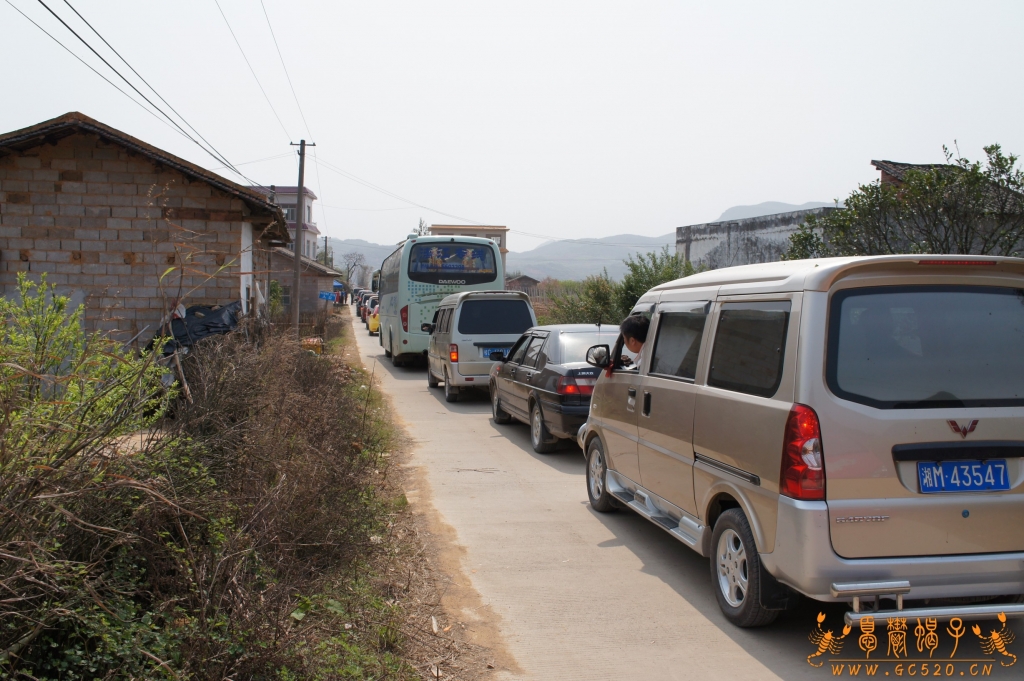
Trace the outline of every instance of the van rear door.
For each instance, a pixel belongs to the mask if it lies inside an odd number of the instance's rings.
[[[1024,533],[1019,522],[1024,513],[1024,351],[1024,282],[1010,280],[1005,286],[969,285],[968,277],[953,285],[901,285],[846,288],[832,293],[812,293],[815,319],[828,315],[824,363],[827,394],[813,404],[821,423],[832,546],[839,555],[850,558],[946,555],[1024,551]],[[807,348],[817,345],[808,337]]]

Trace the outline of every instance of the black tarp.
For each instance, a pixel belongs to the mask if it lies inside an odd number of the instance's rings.
[[[187,308],[185,312],[185,317],[173,319],[170,323],[170,330],[173,337],[164,347],[164,355],[171,354],[178,348],[191,346],[208,336],[228,333],[236,328],[238,324],[238,317],[241,312],[241,301],[224,306],[215,307],[198,305]]]

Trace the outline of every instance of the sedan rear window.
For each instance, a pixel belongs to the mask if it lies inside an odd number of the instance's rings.
[[[609,327],[615,330],[604,334],[593,332],[564,332],[560,333],[561,345],[560,364],[580,363],[585,362],[587,349],[595,345],[601,344],[614,345],[618,334],[616,327]]]
[[[826,381],[831,391],[840,398],[882,409],[1014,406],[1024,405],[1024,290],[992,287],[917,286],[913,287],[877,287],[845,290],[834,294],[831,303]]]
[[[462,303],[458,325],[458,332],[464,335],[483,334],[520,335],[534,324],[527,301],[519,299],[486,299],[484,300],[468,300]]]

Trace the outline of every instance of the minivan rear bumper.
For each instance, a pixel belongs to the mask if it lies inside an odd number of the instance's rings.
[[[799,501],[780,496],[778,504],[778,521],[774,552],[760,554],[763,565],[777,579],[811,598],[821,601],[846,601],[851,599],[833,597],[830,592],[832,583],[905,580],[910,582],[911,590],[905,598],[916,600],[921,599],[1011,595],[1024,593],[1024,552],[943,556],[866,559],[848,559],[838,556],[832,549],[829,531],[829,516],[826,502]]]

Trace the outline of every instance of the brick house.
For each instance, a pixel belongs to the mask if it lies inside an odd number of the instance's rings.
[[[300,314],[314,312],[324,307],[324,301],[319,299],[319,291],[333,291],[334,281],[342,277],[341,273],[315,260],[303,256],[300,265],[300,293],[299,298]],[[270,251],[270,279],[276,280],[282,286],[283,296],[283,303],[286,309],[290,311],[291,299],[291,291],[294,280],[294,253],[290,248],[276,247]]]
[[[15,296],[18,272],[26,272],[36,281],[42,273],[76,304],[82,304],[87,329],[109,331],[119,338],[152,337],[168,310],[178,303],[222,305],[241,300],[245,310],[268,291],[271,248],[289,243],[283,212],[261,193],[242,186],[79,113],[70,113],[31,127],[0,135],[0,295]]]

